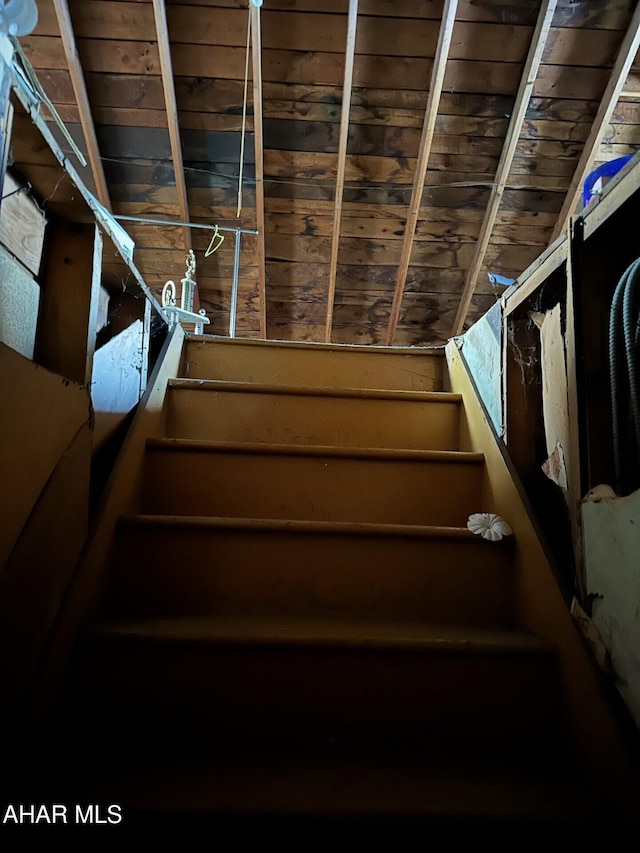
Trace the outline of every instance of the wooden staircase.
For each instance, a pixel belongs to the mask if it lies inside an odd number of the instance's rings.
[[[460,395],[442,392],[443,357],[435,352],[187,338],[179,377],[168,382],[164,434],[147,440],[135,511],[119,519],[110,554],[109,583],[95,618],[76,646],[56,730],[64,730],[65,779],[56,773],[56,796],[120,804],[129,827],[227,827],[237,838],[298,837],[298,849],[333,849],[350,839],[389,851],[402,837],[410,844],[462,839],[467,832],[498,832],[606,825],[614,818],[601,796],[581,777],[579,760],[571,750],[557,647],[519,626],[514,605],[514,541],[487,542],[465,529],[469,513],[494,509],[483,503],[484,455],[460,449],[464,414]]]

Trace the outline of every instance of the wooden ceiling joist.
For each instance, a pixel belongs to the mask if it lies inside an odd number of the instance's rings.
[[[518,143],[543,54],[549,35],[558,0],[543,0],[519,87],[490,195],[471,263],[466,276],[463,290],[452,329],[452,335],[456,336],[462,332],[488,248]]]
[[[422,197],[435,128],[441,94],[457,10],[458,0],[445,0],[442,20],[440,26],[421,138],[412,192],[391,311],[386,344],[392,346],[398,321]]]
[[[603,138],[626,82],[631,68],[640,47],[640,2],[636,7],[631,21],[621,44],[606,87],[568,191],[551,238],[551,243],[565,230],[567,223],[575,208],[582,191],[583,182],[592,168]]]
[[[93,119],[90,107],[83,71],[77,50],[74,31],[67,0],[54,0],[54,5],[64,51],[66,59],[86,145],[90,165],[96,189],[96,194],[99,201],[107,210],[111,211],[111,202],[103,167]]]
[[[189,222],[190,218],[179,125],[168,27],[165,0],[153,0],[154,16],[167,120],[180,217],[183,222]],[[186,227],[182,230],[184,234],[184,244],[187,254],[192,248],[192,237],[190,228]],[[198,311],[200,306],[197,287],[194,292],[194,310]]]
[[[349,5],[342,104],[338,159],[331,249],[325,342],[330,342],[332,329],[336,284],[337,266],[346,162],[354,62],[358,9],[358,0],[350,0]]]
[[[506,140],[527,54],[544,0],[457,3],[421,1],[359,3],[351,93],[344,90],[349,1],[265,3],[260,11],[262,52],[255,11],[253,71],[251,49],[251,7],[259,8],[262,0],[165,0],[154,5],[167,15],[171,49],[163,48],[164,83],[174,80],[166,103],[153,2],[68,1],[113,205],[119,214],[177,218],[180,214],[172,168],[167,113],[174,125],[177,102],[189,211],[175,228],[131,225],[140,275],[157,298],[166,279],[184,267],[184,226],[196,222],[237,226],[238,150],[246,143],[246,216],[260,231],[240,243],[240,294],[237,317],[239,334],[255,337],[266,335],[287,340],[324,341],[330,309],[330,340],[347,344],[386,344],[392,319],[391,343],[406,346],[436,346],[449,339],[470,268],[480,269],[465,324],[494,303],[486,271],[518,279],[547,246],[638,0],[559,3],[499,207],[500,180],[487,210],[500,161],[508,160]],[[40,2],[38,28],[20,43],[61,119],[80,130],[80,115],[66,61],[54,2]],[[14,122],[14,166],[54,214],[76,218],[79,196],[70,180],[61,180],[20,127],[30,121],[18,109]],[[640,76],[632,66],[594,162],[627,154],[640,146],[640,103],[629,98],[640,93]],[[233,239],[198,267],[198,288],[215,334],[226,334],[226,310],[234,256]],[[256,112],[257,212],[253,220],[253,128],[241,107],[253,97]],[[105,259],[105,282],[119,282],[121,263]],[[189,229],[199,261],[208,244],[205,233]],[[633,54],[635,20],[620,54]],[[448,50],[443,50],[445,20],[453,29]],[[339,161],[345,184],[336,194]]]
[[[266,309],[266,259],[265,236],[264,179],[263,99],[261,19],[260,8],[250,3],[250,10],[253,101],[255,178],[256,184],[255,193],[257,240],[257,256],[258,270],[260,338],[267,339]]]

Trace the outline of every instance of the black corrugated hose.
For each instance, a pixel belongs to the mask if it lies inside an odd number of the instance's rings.
[[[640,473],[637,468],[640,457],[640,393],[638,357],[640,338],[640,311],[639,300],[636,295],[636,286],[640,277],[640,257],[624,271],[615,291],[611,305],[609,325],[609,351],[614,463],[615,467],[615,488],[618,495],[625,494],[640,486]],[[631,415],[632,427],[628,424]]]

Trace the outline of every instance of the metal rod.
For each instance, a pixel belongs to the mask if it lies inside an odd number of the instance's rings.
[[[213,231],[216,225],[206,225],[181,221],[167,220],[161,220],[150,218],[121,215],[112,215],[116,220],[137,222],[142,224],[146,224],[185,227]],[[253,235],[260,233],[256,230],[233,228],[218,226],[218,230],[222,232],[235,233],[241,233]]]
[[[239,274],[240,256],[240,250],[241,236],[242,232],[238,229],[236,236],[234,251],[234,260],[233,277],[231,299],[229,325],[229,338],[235,338],[236,318]]]

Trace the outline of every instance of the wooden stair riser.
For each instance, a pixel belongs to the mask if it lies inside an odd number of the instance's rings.
[[[289,343],[259,342],[192,339],[186,338],[180,375],[190,378],[212,379],[290,385],[314,385],[328,387],[345,387],[429,391],[442,390],[443,359],[441,350],[419,354],[402,351],[364,351],[347,347],[301,346]]]
[[[198,616],[252,613],[310,616],[337,615],[348,617],[421,620],[481,627],[510,627],[512,620],[512,552],[508,542],[490,543],[478,539],[359,535],[325,532],[215,528],[175,525],[125,524],[119,528],[113,562],[111,612],[116,616]]]
[[[464,526],[470,514],[480,510],[482,466],[475,462],[422,462],[406,459],[354,458],[229,452],[179,451],[151,446],[147,448],[141,511],[145,513],[198,516],[218,516],[433,525]]]
[[[203,440],[265,442],[290,444],[446,450],[457,450],[459,445],[460,402],[443,395],[442,402],[375,398],[213,390],[173,384],[168,395],[167,436]]]
[[[172,739],[171,732],[193,734],[204,749],[233,742],[257,742],[283,746],[340,743],[375,745],[378,750],[391,743],[431,744],[439,739],[452,742],[470,732],[475,740],[491,739],[496,750],[510,750],[519,739],[542,747],[547,742],[556,744],[558,699],[556,660],[552,655],[528,652],[523,654],[433,653],[315,648],[279,648],[189,643],[159,644],[148,642],[104,639],[87,643],[85,665],[81,667],[81,702],[87,713],[99,713],[116,728],[118,715],[124,725],[145,726],[150,733]]]
[[[148,841],[151,829],[180,826],[182,842],[189,830],[232,833],[235,848],[242,839],[252,848],[265,846],[265,839],[272,838],[280,848],[302,850],[413,850],[421,847],[450,853],[469,849],[469,840],[490,832],[492,837],[509,840],[512,849],[522,850],[522,830],[544,827],[545,836],[537,836],[538,842],[548,840],[548,833],[583,825],[594,815],[605,823],[602,797],[581,780],[565,755],[539,769],[542,763],[519,745],[511,760],[496,760],[488,742],[484,762],[475,764],[462,752],[413,751],[400,757],[379,749],[374,756],[325,748],[314,753],[286,755],[278,746],[273,753],[215,746],[207,761],[194,766],[192,755],[202,759],[202,745],[187,737],[177,749],[169,750],[165,735],[150,737],[144,724],[139,728],[128,725],[125,739],[111,742],[132,744],[129,759],[97,767],[89,761],[81,777],[53,802],[121,803],[128,829],[136,826]],[[92,744],[97,741],[91,722],[71,712],[64,734],[83,737]],[[106,756],[111,744],[102,736],[98,747]],[[348,847],[339,842],[348,830]],[[30,802],[52,801],[45,795]],[[174,728],[169,732],[174,741],[179,738]]]

